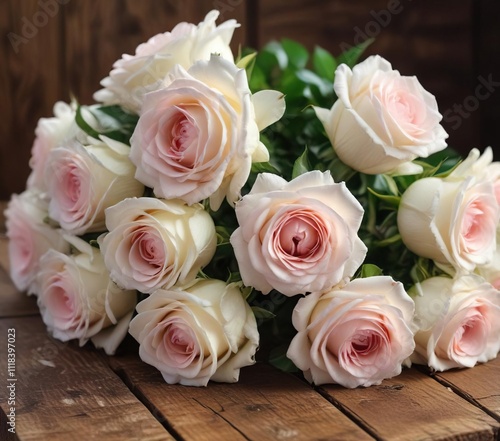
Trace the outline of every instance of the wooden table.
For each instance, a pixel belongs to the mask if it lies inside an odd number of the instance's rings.
[[[351,390],[336,386],[313,387],[295,376],[283,373],[267,365],[259,364],[242,370],[240,382],[234,385],[211,383],[205,389],[165,384],[159,372],[140,361],[133,340],[126,350],[114,357],[108,357],[88,346],[80,348],[74,343],[64,344],[49,337],[39,315],[35,299],[16,292],[7,275],[6,242],[4,237],[0,242],[0,440],[44,441],[115,440],[119,441],[146,440],[335,440],[500,440],[500,358],[472,369],[451,371],[435,376],[414,368],[405,370],[399,377],[385,381],[380,386]],[[10,411],[8,386],[14,382],[7,378],[7,347],[8,333],[11,328],[15,329],[16,368],[15,373],[15,413],[16,435],[7,433],[6,418]]]

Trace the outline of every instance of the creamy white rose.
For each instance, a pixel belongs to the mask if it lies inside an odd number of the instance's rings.
[[[404,243],[412,251],[420,256],[434,260],[442,269],[451,274],[455,272],[465,273],[474,271],[475,266],[490,263],[496,248],[496,233],[500,212],[492,182],[483,179],[479,181],[474,175],[453,174],[444,179],[435,177],[425,178],[416,181],[404,192],[399,206],[397,222]]]
[[[209,380],[232,383],[238,381],[240,368],[254,363],[254,357],[259,341],[259,336],[255,318],[251,309],[243,297],[238,284],[230,284],[217,280],[199,279],[183,288],[177,286],[169,290],[158,290],[137,305],[138,314],[130,324],[130,333],[140,344],[139,353],[142,360],[158,369],[168,384],[177,383],[194,386],[206,386]]]
[[[366,247],[357,235],[364,212],[362,207],[343,183],[335,183],[328,172],[310,171],[289,182],[276,175],[263,173],[258,176],[252,190],[237,203],[235,208],[239,226],[230,238],[243,282],[266,294],[275,289],[288,296],[304,293],[324,290],[349,279],[365,259]]]
[[[411,162],[418,157],[426,157],[445,148],[447,135],[440,123],[442,117],[439,113],[435,97],[425,90],[415,77],[401,76],[399,72],[392,69],[391,64],[380,56],[371,56],[351,69],[342,63],[335,72],[334,89],[338,98],[331,109],[315,108],[317,116],[323,124],[336,153],[341,160],[355,170],[369,174],[389,173],[396,174],[414,174],[421,171],[421,167]]]
[[[40,259],[40,269],[37,279],[38,293],[38,303],[43,320],[51,334],[57,339],[64,341],[78,339],[81,347],[90,339],[97,348],[103,348],[108,355],[112,355],[127,333],[129,323],[136,304],[136,291],[122,291],[111,281],[99,250],[78,238],[65,236],[77,250],[76,254],[69,256],[51,249]]]
[[[413,290],[416,309],[416,320],[420,328],[415,337],[416,349],[411,361],[420,364],[425,364],[438,371],[442,371],[453,368],[471,367],[480,362],[485,362],[496,357],[500,349],[500,292],[482,278],[475,275],[465,275],[454,280],[446,277],[435,277],[425,280]]]
[[[251,95],[245,70],[238,68],[232,63],[214,54],[209,61],[198,61],[187,71],[180,66],[174,68],[165,81],[165,87],[146,96],[139,120],[131,140],[131,159],[137,167],[136,178],[154,190],[156,196],[168,199],[179,198],[191,204],[210,198],[211,209],[217,210],[225,197],[230,204],[235,202],[249,175],[252,162],[268,161],[269,154],[265,146],[260,142],[259,131],[280,118],[284,111],[284,101],[282,93],[267,90]]]
[[[185,283],[193,279],[201,268],[210,262],[216,250],[216,235],[214,223],[209,213],[204,210],[201,204],[190,206],[179,200],[162,200],[154,198],[129,198],[106,210],[106,226],[109,232],[98,239],[107,266],[114,281],[124,288],[135,289],[148,294],[159,288],[168,288],[177,283]]]
[[[101,84],[104,88],[94,94],[95,100],[107,104],[119,104],[138,113],[142,105],[143,99],[146,93],[161,87],[161,82],[168,72],[177,64],[187,69],[196,61],[209,59],[211,54],[215,53],[232,62],[233,58],[232,52],[229,46],[234,31],[239,25],[235,20],[231,19],[216,27],[215,22],[219,15],[218,11],[213,10],[207,14],[203,22],[196,25],[184,22],[177,24],[172,31],[156,35],[137,47],[135,55],[123,55],[121,59],[115,62],[109,76],[102,80]]]
[[[415,347],[413,336],[415,328],[413,322],[414,304],[401,284],[386,276],[379,276],[361,279],[356,279],[342,287],[322,293],[314,293],[300,299],[294,310],[292,318],[294,326],[298,332],[291,342],[287,355],[304,373],[307,380],[316,384],[337,383],[350,388],[380,384],[384,379],[391,378],[401,373],[403,363],[407,362]]]
[[[126,145],[101,135],[102,140],[92,140],[91,144],[85,146],[75,141],[64,146],[52,150],[47,161],[46,170],[46,178],[50,200],[49,209],[49,216],[59,223],[64,230],[76,235],[80,235],[89,232],[103,231],[105,221],[104,210],[127,197],[142,196],[145,186],[134,178],[135,168],[128,158],[130,148]]]
[[[32,147],[30,160],[29,164],[32,170],[27,181],[27,189],[36,189],[42,192],[47,190],[45,179],[45,170],[48,156],[51,151],[66,140],[71,138],[77,131],[77,126],[75,120],[75,110],[73,106],[62,102],[57,102],[53,109],[54,117],[40,119],[35,130],[35,140]]]
[[[49,224],[45,222],[48,216],[48,207],[39,192],[27,190],[20,195],[13,195],[5,211],[9,258],[10,266],[10,277],[19,291],[26,291],[30,294],[37,293],[35,281],[36,275],[39,270],[39,259],[47,250],[52,249],[65,253],[69,252],[70,246],[64,239],[59,229],[52,228]]]

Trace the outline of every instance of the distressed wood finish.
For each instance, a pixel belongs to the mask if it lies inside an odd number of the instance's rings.
[[[7,241],[3,238],[0,242],[0,379],[2,389],[9,384],[7,376],[7,329],[14,328],[16,333],[16,416],[17,438],[7,435],[5,420],[10,408],[6,395],[0,393],[0,440],[54,441],[81,438],[131,441],[136,440],[187,440],[191,441],[226,440],[364,440],[397,441],[401,440],[494,441],[500,440],[500,358],[468,370],[458,370],[432,375],[415,368],[404,370],[401,376],[384,381],[380,386],[350,390],[333,385],[314,388],[296,377],[261,364],[242,370],[239,384],[210,384],[205,389],[166,384],[157,370],[141,361],[138,356],[137,344],[129,337],[115,357],[107,357],[89,345],[79,348],[77,342],[63,343],[50,338],[41,320],[34,298],[17,292],[8,279],[6,268]]]
[[[218,439],[239,440],[278,440],[282,439],[305,440],[366,440],[373,439],[357,426],[310,387],[293,376],[285,374],[267,365],[258,365],[242,370],[239,384],[210,384],[208,388],[197,388],[167,385],[159,373],[133,356],[124,358],[116,357],[110,360],[112,368],[118,372],[143,401],[152,403],[154,412],[161,421],[167,421],[169,425],[181,439],[211,441],[217,432]]]

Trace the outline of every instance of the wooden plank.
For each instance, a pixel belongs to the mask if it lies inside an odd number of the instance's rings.
[[[500,433],[500,424],[484,412],[422,373],[414,369],[407,369],[398,377],[384,381],[380,386],[350,390],[335,385],[323,386],[319,390],[346,412],[362,427],[366,428],[378,439],[389,441],[424,440],[436,440],[459,441],[463,440],[490,441],[497,440]]]
[[[296,441],[303,440],[363,440],[373,439],[353,423],[309,386],[291,375],[285,374],[267,365],[260,364],[242,370],[240,380],[237,384],[227,384],[211,383],[205,388],[188,387],[166,384],[158,371],[142,362],[135,356],[110,358],[111,367],[117,371],[136,394],[143,397],[141,401],[149,403],[148,407],[181,438],[196,441],[212,441],[216,432],[217,439],[240,440],[275,440],[292,439]]]
[[[21,441],[36,440],[66,441],[70,439],[101,439],[122,441],[133,440],[166,440],[173,439],[143,405],[138,401],[111,369],[107,366],[100,353],[88,347],[78,348],[76,344],[65,344],[48,337],[43,323],[39,317],[0,319],[0,371],[2,390],[11,384],[15,384],[15,397],[16,431]],[[9,328],[15,328],[15,368],[14,377],[7,377],[7,338]],[[3,411],[2,421],[11,410],[6,395],[3,391],[0,395],[0,407]]]
[[[25,187],[25,182],[29,172],[28,163],[36,125],[40,117],[51,116],[54,103],[62,97],[61,63],[63,38],[61,38],[62,12],[66,6],[56,1],[57,9],[45,11],[40,4],[50,2],[34,0],[5,0],[0,3],[0,28],[2,32],[3,43],[0,47],[0,57],[2,64],[0,71],[0,137],[2,141],[0,145],[0,199],[7,199],[12,192],[20,193]]]
[[[484,364],[480,364],[471,369],[457,369],[441,373],[437,373],[433,376],[440,382],[468,400],[474,403],[499,421],[500,421],[500,356],[496,359]]]

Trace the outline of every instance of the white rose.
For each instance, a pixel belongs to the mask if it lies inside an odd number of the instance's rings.
[[[140,344],[139,353],[142,360],[158,369],[168,384],[177,383],[194,386],[206,386],[209,380],[232,383],[238,381],[240,368],[254,363],[254,357],[259,341],[259,336],[255,318],[251,309],[243,297],[238,284],[230,284],[217,280],[203,280],[199,279],[183,288],[177,286],[169,290],[158,290],[137,305],[138,314],[130,324],[130,333]]]
[[[334,89],[338,98],[331,109],[315,108],[317,116],[323,124],[336,153],[343,162],[358,171],[369,174],[389,173],[396,174],[416,174],[423,168],[411,162],[418,157],[426,157],[445,148],[447,135],[439,123],[442,117],[438,111],[435,97],[425,90],[415,77],[401,76],[399,72],[392,69],[391,64],[380,56],[371,56],[351,69],[342,63],[335,72]]]
[[[135,55],[123,55],[121,59],[115,62],[109,76],[103,79],[100,84],[105,88],[94,94],[95,100],[107,104],[119,104],[137,113],[140,111],[144,96],[147,92],[160,88],[162,80],[173,67],[178,64],[187,69],[197,60],[208,60],[211,54],[215,53],[232,62],[233,56],[229,45],[234,31],[239,25],[235,20],[231,19],[216,27],[215,22],[219,15],[218,11],[213,10],[207,14],[203,22],[196,25],[183,22],[176,25],[172,31],[156,35],[137,47]]]
[[[37,279],[39,292],[38,303],[43,320],[51,334],[57,339],[64,341],[78,339],[81,347],[90,339],[97,348],[103,348],[108,355],[112,355],[125,336],[136,304],[136,291],[122,291],[109,279],[109,275],[99,251],[77,237],[66,237],[77,250],[77,254],[69,256],[51,249],[40,259],[40,269]]]
[[[363,208],[343,183],[335,183],[328,172],[312,171],[301,175],[289,182],[273,174],[263,173],[258,176],[252,190],[237,203],[235,209],[239,225],[230,238],[243,282],[266,294],[275,289],[288,296],[328,289],[337,284],[348,280],[362,263],[366,254],[366,247],[357,235],[364,213]]]
[[[479,181],[472,175],[461,176],[451,175],[444,179],[435,177],[425,178],[416,181],[404,192],[399,206],[397,222],[404,243],[412,251],[420,256],[434,260],[442,269],[451,274],[455,272],[465,273],[474,271],[475,267],[490,262],[496,249],[496,231],[500,214],[492,183],[485,180]]]
[[[434,277],[426,280],[416,286],[414,290],[417,294],[414,298],[416,309],[416,320],[419,325],[420,329],[415,336],[416,350],[412,357],[412,361],[419,364],[425,364],[438,371],[462,367],[471,367],[480,362],[485,362],[496,357],[500,349],[500,292],[480,277],[475,275],[466,275],[454,280],[446,277]]]
[[[53,109],[54,117],[48,118],[41,118],[38,122],[35,132],[36,136],[32,147],[30,160],[29,164],[32,170],[27,181],[27,189],[36,189],[42,192],[47,190],[45,179],[45,169],[48,156],[51,150],[73,136],[77,129],[75,121],[75,110],[73,105],[69,105],[63,102],[57,102]]]
[[[191,204],[210,198],[211,209],[217,210],[225,197],[231,205],[237,200],[250,172],[252,162],[268,161],[269,153],[259,138],[259,130],[278,120],[284,112],[284,98],[280,92],[265,90],[252,95],[249,89],[246,71],[214,54],[209,61],[198,61],[187,71],[177,65],[166,79],[164,88],[146,96],[139,120],[131,140],[131,159],[137,167],[136,178],[153,189],[156,196],[167,199],[181,199]]]
[[[63,147],[59,147],[51,151],[46,165],[46,178],[50,200],[49,207],[49,216],[59,223],[64,230],[76,235],[104,230],[105,219],[104,210],[127,197],[142,196],[145,187],[134,178],[135,168],[128,158],[130,148],[126,145],[101,135],[101,140],[91,139],[92,143],[84,146],[75,141]]]
[[[298,332],[291,342],[287,355],[304,373],[307,380],[316,384],[337,383],[350,388],[380,384],[384,379],[391,378],[401,373],[403,363],[407,362],[415,347],[413,336],[415,326],[413,322],[414,304],[401,284],[386,276],[378,276],[361,279],[356,279],[342,287],[335,288],[324,293],[313,293],[299,300],[294,310],[292,318],[294,326]]]
[[[37,293],[35,283],[36,274],[39,270],[39,259],[48,249],[53,249],[63,253],[69,252],[70,246],[64,239],[59,229],[52,228],[46,221],[48,214],[48,206],[39,193],[32,190],[27,190],[20,195],[13,195],[5,212],[10,266],[10,277],[19,291],[26,291],[30,294]]]
[[[98,239],[107,266],[110,271],[112,279],[121,286],[128,289],[135,289],[148,294],[159,288],[168,288],[177,283],[185,283],[194,279],[198,271],[211,261],[216,249],[216,235],[214,223],[209,213],[204,210],[201,204],[190,206],[179,200],[170,201],[144,197],[127,199],[106,210],[106,227],[110,232]]]

